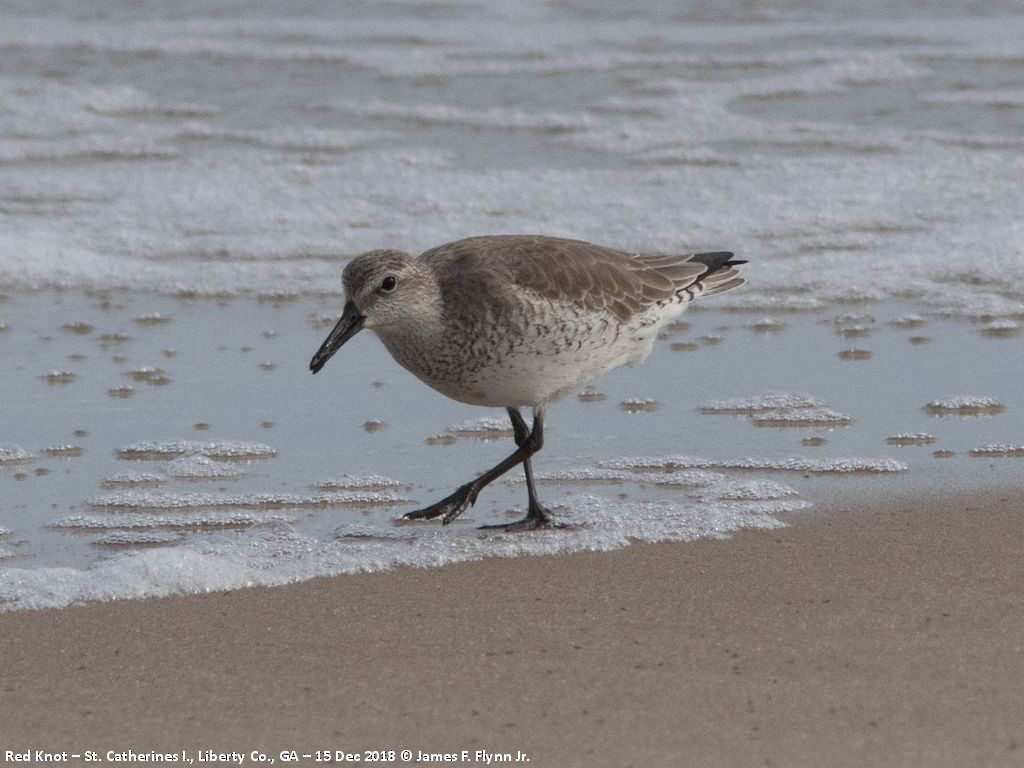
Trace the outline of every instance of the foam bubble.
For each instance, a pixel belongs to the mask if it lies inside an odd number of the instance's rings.
[[[144,382],[153,384],[166,382],[168,380],[165,371],[159,367],[149,366],[145,366],[129,371],[126,375],[136,381]]]
[[[418,537],[416,533],[411,527],[395,528],[383,528],[378,526],[356,523],[348,523],[337,528],[334,532],[334,537],[339,540],[381,541],[414,543]]]
[[[591,468],[580,468],[555,471],[533,472],[534,481],[541,484],[564,485],[562,484],[618,484],[624,482],[636,482],[636,476],[619,470],[614,470]],[[520,484],[525,483],[525,476],[515,475],[505,479],[506,484]]]
[[[340,477],[318,482],[314,485],[315,489],[322,491],[334,491],[379,490],[405,488],[408,484],[394,479],[378,475],[364,475],[356,476],[344,475]]]
[[[77,376],[74,372],[62,370],[55,370],[44,374],[39,378],[44,382],[51,385],[57,385],[70,384],[76,380]]]
[[[176,478],[191,479],[217,479],[236,478],[244,475],[245,471],[236,466],[216,461],[202,454],[190,454],[173,460],[166,463],[163,468],[166,474]]]
[[[652,398],[628,398],[619,404],[619,408],[629,413],[654,412],[660,407],[660,402]]]
[[[906,313],[893,318],[889,323],[898,328],[915,328],[925,325],[925,320],[921,315],[913,313]]]
[[[750,414],[776,410],[815,409],[824,407],[824,402],[805,393],[775,392],[769,392],[761,395],[747,398],[736,398],[712,400],[701,407],[701,412],[711,414]]]
[[[996,398],[981,396],[955,396],[931,401],[924,406],[925,411],[933,415],[992,415],[1002,413],[1007,407]]]
[[[91,543],[102,546],[123,547],[152,546],[180,543],[183,539],[183,535],[179,532],[162,531],[117,531],[97,537]]]
[[[325,492],[305,495],[274,493],[251,493],[228,495],[204,493],[178,493],[127,491],[91,498],[86,501],[87,505],[94,508],[138,510],[166,510],[211,509],[229,507],[273,508],[390,505],[408,503],[408,501],[387,492]]]
[[[218,511],[214,510],[187,514],[163,512],[159,514],[73,515],[66,516],[49,524],[50,528],[87,531],[100,530],[131,530],[161,528],[174,529],[205,530],[223,528],[245,528],[262,524],[291,522],[293,518],[285,515],[245,510]]]
[[[576,395],[576,399],[580,402],[586,403],[601,402],[605,401],[608,396],[593,387],[586,387]]]
[[[71,444],[62,444],[41,448],[39,452],[45,456],[53,458],[74,458],[79,457],[84,454],[84,448]]]
[[[908,446],[928,445],[936,442],[937,438],[932,434],[920,432],[914,433],[901,433],[890,436],[886,439],[887,444],[893,445]]]
[[[907,464],[891,458],[871,458],[849,457],[830,459],[813,459],[801,457],[775,458],[747,458],[720,460],[683,456],[668,456],[670,457],[626,458],[606,460],[598,463],[597,467],[633,471],[674,471],[682,469],[716,469],[758,471],[786,471],[831,474],[865,473],[869,474],[903,472],[908,470]]]
[[[200,455],[213,459],[243,461],[274,458],[277,450],[265,444],[239,441],[209,441],[174,440],[170,441],[145,441],[117,449],[118,458],[129,460],[149,460],[172,459],[188,455]]]
[[[721,500],[746,501],[763,501],[792,498],[798,495],[796,490],[783,484],[767,480],[753,480],[742,483],[728,484],[715,491],[717,498]]]
[[[108,476],[101,481],[101,485],[106,488],[149,486],[162,484],[167,482],[168,478],[161,474],[145,472],[130,472],[116,473]]]
[[[974,456],[995,457],[1015,457],[1024,456],[1024,444],[988,444],[970,450],[970,455]]]
[[[34,454],[17,446],[4,445],[0,445],[0,465],[22,463],[30,461],[34,458]]]
[[[699,411],[704,414],[717,415],[746,415],[749,421],[757,427],[816,427],[833,428],[849,426],[853,421],[852,417],[825,407],[821,401],[803,393],[770,392],[762,395],[748,398],[735,398],[715,400],[705,404]]]
[[[672,471],[650,474],[629,472],[639,479],[666,488],[690,488],[699,489],[715,485],[722,482],[726,479],[723,474],[701,470],[689,470],[687,471]]]
[[[668,488],[700,488],[722,482],[726,477],[722,474],[698,470],[675,472],[644,473],[633,471],[596,467],[544,472],[534,472],[534,481],[540,484],[565,485],[582,484],[586,485],[632,483],[657,485]],[[515,485],[525,483],[525,477],[517,475],[504,480],[506,484]]]
[[[491,439],[512,436],[513,430],[510,422],[506,419],[494,417],[484,417],[449,426],[446,430],[447,434],[457,437],[469,437],[481,439]]]
[[[854,422],[851,416],[826,408],[793,408],[754,413],[749,416],[749,420],[757,426],[766,427],[844,427],[849,426]]]

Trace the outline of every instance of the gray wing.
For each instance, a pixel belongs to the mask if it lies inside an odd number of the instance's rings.
[[[512,235],[469,238],[444,245],[426,252],[420,258],[432,263],[440,273],[459,274],[463,287],[474,283],[473,275],[482,280],[489,274],[533,291],[550,300],[571,303],[593,312],[610,311],[622,322],[658,303],[672,300],[688,289],[702,286],[702,278],[713,273],[729,273],[726,281],[715,281],[719,287],[731,280],[739,281],[715,291],[727,290],[743,282],[732,267],[731,254],[723,253],[676,256],[635,256],[582,241],[540,236]]]

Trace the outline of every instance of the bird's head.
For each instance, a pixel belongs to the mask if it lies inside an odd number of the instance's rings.
[[[339,348],[363,328],[372,329],[384,334],[402,333],[402,327],[418,321],[428,305],[433,304],[437,295],[436,284],[428,271],[415,259],[408,254],[397,250],[373,250],[355,257],[343,270],[343,284],[346,300],[341,318],[312,359],[310,365],[311,371],[316,374]]]

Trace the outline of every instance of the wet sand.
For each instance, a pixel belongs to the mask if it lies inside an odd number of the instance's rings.
[[[320,749],[527,752],[534,766],[672,765],[905,766],[1019,765],[1024,757],[1024,504],[1005,494],[985,499],[921,500],[791,516],[789,529],[738,534],[732,540],[640,545],[616,552],[476,562],[429,570],[404,570],[314,581],[282,587],[0,616],[0,656],[3,660],[4,748],[178,750]]]

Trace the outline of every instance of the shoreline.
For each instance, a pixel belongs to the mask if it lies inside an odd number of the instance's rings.
[[[118,602],[0,616],[0,657],[5,658],[5,742],[9,748],[264,751],[319,749],[526,752],[534,765],[755,765],[997,765],[1018,763],[1024,739],[1022,564],[1017,543],[1024,537],[1024,504],[1003,494],[990,497],[872,503],[847,511],[787,515],[788,528],[737,533],[727,540],[634,545],[618,551],[478,561],[431,569],[405,569],[216,594]]]

